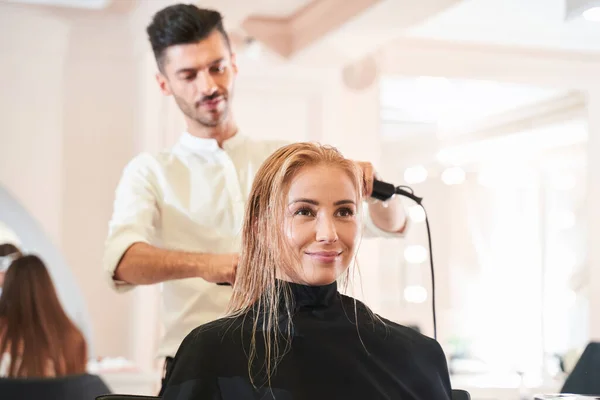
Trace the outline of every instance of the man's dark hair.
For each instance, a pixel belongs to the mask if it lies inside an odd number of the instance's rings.
[[[230,40],[224,28],[222,21],[222,16],[219,12],[212,10],[199,8],[192,4],[177,4],[165,8],[155,14],[151,23],[146,30],[159,68],[162,70],[164,60],[165,50],[170,46],[195,43],[205,39],[215,30],[221,33],[227,46],[231,50]]]
[[[19,252],[19,249],[14,245],[10,243],[4,243],[0,244],[0,257],[4,257],[9,255],[14,254]]]

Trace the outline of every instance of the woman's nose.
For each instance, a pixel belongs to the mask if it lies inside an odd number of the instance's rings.
[[[337,241],[338,239],[337,233],[333,219],[329,217],[321,217],[317,220],[316,233],[316,240],[320,242],[324,242],[331,243]]]

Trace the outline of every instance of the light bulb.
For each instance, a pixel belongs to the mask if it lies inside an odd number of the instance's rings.
[[[451,167],[445,169],[442,173],[441,178],[443,182],[447,185],[455,185],[463,183],[465,180],[465,172],[462,168],[458,167]]]
[[[424,182],[427,179],[428,175],[427,169],[423,165],[419,165],[413,167],[407,168],[404,173],[404,179],[407,184],[415,184]]]
[[[426,301],[427,297],[427,290],[423,286],[417,285],[413,285],[411,286],[407,286],[404,290],[404,297],[407,302],[412,303],[422,303]]]
[[[405,248],[404,255],[405,259],[408,263],[415,264],[421,264],[426,260],[427,256],[427,251],[424,246],[416,245],[411,245]]]

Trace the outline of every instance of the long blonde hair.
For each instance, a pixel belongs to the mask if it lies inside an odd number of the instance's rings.
[[[271,155],[258,170],[247,202],[242,233],[242,248],[232,295],[228,309],[228,315],[234,317],[244,315],[251,310],[260,311],[252,313],[252,336],[250,345],[248,371],[251,380],[254,384],[252,368],[253,362],[257,355],[256,348],[256,332],[261,331],[264,336],[265,354],[264,369],[269,383],[278,363],[288,350],[291,342],[291,316],[294,305],[287,285],[278,285],[276,279],[276,268],[286,268],[292,277],[299,264],[298,256],[292,252],[283,232],[285,214],[287,210],[287,196],[292,181],[301,169],[312,166],[323,165],[338,168],[349,176],[356,190],[357,196],[357,204],[361,204],[363,187],[362,174],[354,162],[344,158],[338,150],[332,147],[307,142],[292,144],[281,148]],[[287,315],[287,328],[282,330],[279,324],[279,318],[282,312]],[[281,351],[278,338],[284,337],[283,332],[287,332],[286,347]],[[347,270],[342,280],[347,280]]]

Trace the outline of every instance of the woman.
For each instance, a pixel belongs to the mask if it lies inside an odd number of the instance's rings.
[[[257,173],[247,206],[242,235],[243,243],[230,305],[229,316],[197,328],[183,342],[168,373],[164,399],[324,399],[451,399],[451,390],[445,357],[438,343],[410,329],[376,316],[363,303],[338,293],[336,281],[347,277],[349,266],[354,262],[360,235],[360,206],[362,198],[362,176],[355,164],[334,149],[305,142],[283,147],[266,160]]]
[[[42,260],[34,255],[26,255],[17,258],[11,263],[6,273],[2,293],[0,297],[0,376],[13,378],[54,377],[85,373],[87,358],[86,342],[81,333],[66,315],[61,305],[49,274]]]

